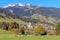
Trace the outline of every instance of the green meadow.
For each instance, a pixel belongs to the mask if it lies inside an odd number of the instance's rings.
[[[23,24],[27,23],[19,19],[18,18],[14,19],[10,17],[11,18],[4,17],[6,18],[1,18],[0,16],[0,22],[15,22],[19,24]]]
[[[0,40],[60,40],[60,36],[56,35],[52,35],[51,37],[51,35],[41,36],[14,36],[14,34],[10,31],[0,30]]]

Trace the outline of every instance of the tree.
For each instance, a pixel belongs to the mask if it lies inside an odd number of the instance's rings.
[[[36,26],[35,30],[35,34],[41,35],[45,33],[45,28],[43,26],[43,24],[42,26],[39,22]]]
[[[21,27],[20,32],[23,36],[25,33],[24,27]]]
[[[57,22],[56,30],[59,35],[60,33],[60,21],[58,24]]]

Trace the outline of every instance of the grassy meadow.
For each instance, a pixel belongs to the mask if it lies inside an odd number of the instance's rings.
[[[52,35],[51,37],[51,35],[43,36],[14,36],[14,34],[10,31],[0,30],[0,40],[60,40],[60,36],[56,35]]]
[[[10,17],[11,18],[4,17],[6,18],[1,18],[0,16],[0,22],[15,22],[19,24],[23,24],[27,23],[19,19],[18,18],[14,19]]]

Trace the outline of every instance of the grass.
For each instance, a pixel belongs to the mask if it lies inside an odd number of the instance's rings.
[[[5,18],[5,19],[0,17],[0,22],[4,22],[2,21],[9,22],[15,22],[19,24],[24,24],[27,23],[17,18],[16,19],[10,18],[10,19],[6,17]]]
[[[53,36],[49,35],[45,36],[14,36],[12,32],[3,30],[0,30],[0,40],[60,40],[60,36],[55,35]]]

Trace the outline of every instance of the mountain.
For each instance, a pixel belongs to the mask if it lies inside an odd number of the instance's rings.
[[[60,8],[50,7],[44,7],[37,5],[25,4],[20,4],[22,3],[18,4],[11,4],[4,6],[0,7],[0,17],[2,13],[3,16],[5,16],[9,17],[7,16],[11,17],[10,16],[15,18],[15,17],[19,18],[24,21],[39,22],[47,24],[55,24],[58,19],[59,21],[60,17]]]
[[[45,16],[50,16],[54,17],[58,19],[60,19],[60,8],[48,7],[42,7],[38,5],[34,5],[26,4],[8,4],[10,5],[0,7],[0,11],[1,11],[3,10],[6,14],[10,14],[11,13],[17,16],[30,16],[34,14],[38,13]]]

